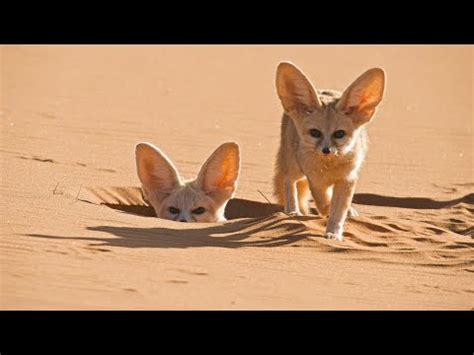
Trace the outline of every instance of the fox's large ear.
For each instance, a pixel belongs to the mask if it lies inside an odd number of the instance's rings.
[[[169,159],[158,148],[151,144],[147,143],[139,143],[136,147],[135,151],[138,176],[141,182],[146,195],[155,194],[167,195],[175,188],[180,185],[181,180],[177,170]]]
[[[352,117],[357,124],[363,124],[369,122],[373,116],[377,106],[381,101],[384,93],[385,81],[385,74],[382,68],[374,68],[367,71],[354,81],[345,91],[336,106],[337,109]]]
[[[276,84],[277,92],[285,111],[289,113],[293,110],[297,110],[302,106],[309,108],[321,106],[321,102],[314,88],[311,83],[303,73],[294,65],[288,62],[282,62],[278,65],[276,77]]]
[[[202,190],[212,198],[220,203],[224,202],[232,197],[236,189],[240,168],[240,152],[238,144],[231,142],[225,143],[218,147],[202,166],[198,176],[197,181]]]

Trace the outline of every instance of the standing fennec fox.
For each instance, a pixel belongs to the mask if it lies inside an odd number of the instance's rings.
[[[276,86],[278,94],[284,109],[281,131],[281,141],[275,167],[274,184],[274,192],[280,204],[284,204],[285,212],[292,215],[309,214],[308,197],[310,191],[320,215],[328,218],[325,236],[329,239],[343,240],[343,225],[347,215],[356,217],[357,213],[351,206],[360,167],[366,155],[367,145],[366,124],[373,119],[377,106],[382,100],[385,83],[385,75],[382,69],[374,68],[367,71],[358,78],[342,93],[332,90],[316,91],[305,75],[294,64],[283,62],[277,67]]]
[[[158,217],[183,222],[210,222],[225,221],[224,212],[227,203],[233,196],[237,187],[237,183],[240,167],[240,154],[239,147],[235,142],[225,143],[218,147],[202,166],[196,179],[185,181],[181,178],[176,168],[167,156],[152,144],[146,143],[139,143],[136,147],[136,162],[138,176],[142,184],[142,188],[145,199],[152,205]]]

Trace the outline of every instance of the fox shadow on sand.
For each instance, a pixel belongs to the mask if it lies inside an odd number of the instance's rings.
[[[309,233],[304,224],[295,222],[294,218],[286,217],[282,213],[280,217],[272,215],[266,217],[236,220],[221,224],[206,227],[204,223],[192,228],[178,229],[160,227],[146,228],[107,226],[86,227],[88,231],[104,232],[117,238],[104,237],[69,237],[34,234],[28,234],[27,236],[36,238],[62,240],[80,240],[92,242],[88,245],[99,251],[108,252],[104,247],[147,248],[171,248],[214,247],[231,248],[250,247],[273,247],[291,244],[310,236],[317,237],[314,233]],[[278,236],[258,238],[258,233],[264,231],[271,231],[272,229],[279,230]],[[298,219],[305,220],[315,217],[305,216]]]

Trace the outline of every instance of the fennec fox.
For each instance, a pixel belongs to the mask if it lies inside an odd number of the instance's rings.
[[[385,83],[385,75],[382,69],[374,68],[367,71],[358,78],[342,93],[332,90],[316,91],[305,75],[294,64],[283,62],[277,67],[276,84],[277,92],[284,109],[281,131],[281,141],[275,167],[274,184],[274,192],[280,204],[284,205],[285,212],[292,215],[309,214],[308,198],[310,191],[320,215],[328,218],[325,236],[329,239],[343,240],[343,225],[347,215],[356,217],[357,213],[351,206],[360,167],[366,155],[367,145],[366,124],[373,119],[377,106],[382,100]]]
[[[158,217],[183,222],[210,222],[225,221],[224,212],[226,204],[233,196],[237,187],[237,183],[240,167],[240,154],[239,147],[235,142],[225,143],[218,147],[202,166],[196,179],[185,181],[181,178],[176,168],[167,156],[156,147],[148,143],[139,143],[136,147],[136,162],[138,176],[142,184],[142,188],[145,199],[152,205]]]

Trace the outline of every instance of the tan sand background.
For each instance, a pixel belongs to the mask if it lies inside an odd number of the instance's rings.
[[[473,174],[473,46],[177,46],[0,46],[0,156],[1,160],[0,221],[0,307],[4,309],[470,309],[474,307]],[[323,240],[324,221],[316,217],[292,220],[265,203],[258,189],[271,199],[271,175],[279,138],[281,107],[274,88],[275,65],[287,59],[301,67],[317,87],[342,90],[367,68],[381,65],[387,72],[386,96],[369,130],[370,150],[358,184],[355,206],[362,216],[347,221],[345,242]],[[150,210],[142,206],[138,186],[134,162],[134,145],[141,141],[153,142],[169,155],[184,176],[192,177],[206,158],[220,143],[231,140],[240,143],[243,163],[236,199],[229,204],[230,217],[244,217],[213,225],[181,224],[145,216]]]

